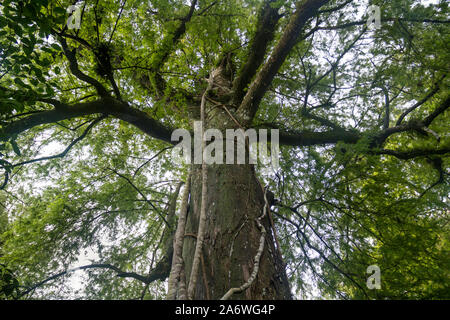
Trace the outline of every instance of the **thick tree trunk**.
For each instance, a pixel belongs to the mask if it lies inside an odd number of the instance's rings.
[[[193,299],[221,299],[230,288],[239,288],[249,279],[255,266],[255,259],[260,243],[261,231],[256,220],[262,216],[265,204],[263,191],[256,177],[253,165],[223,164],[208,165],[207,181],[206,227],[197,283],[194,293]],[[257,276],[251,286],[242,293],[234,294],[230,299],[292,299],[283,262],[275,246],[270,220],[267,214],[261,221],[266,230],[264,250],[261,257]],[[218,102],[206,105],[205,128],[219,129],[225,137],[225,129],[236,129],[240,127],[232,113],[236,108],[228,104],[231,88],[226,57],[213,73],[213,85],[211,94]],[[190,209],[187,218],[183,250],[186,278],[189,279],[192,268],[200,215],[202,188],[202,173],[201,165],[192,165]]]
[[[254,169],[251,165],[208,165],[208,191],[206,233],[202,252],[203,256],[199,270],[199,278],[195,292],[194,299],[220,299],[230,288],[239,287],[247,281],[251,274],[254,267],[254,259],[258,249],[261,233],[255,219],[261,215],[265,204],[262,190],[255,176]],[[262,221],[267,231],[264,249],[257,277],[249,289],[242,293],[233,295],[231,299],[290,299],[291,295],[285,271],[275,246],[268,216]],[[195,236],[197,232],[201,202],[201,166],[196,165],[193,169],[191,189],[191,202],[186,229],[183,253],[186,275],[189,280],[195,248]]]

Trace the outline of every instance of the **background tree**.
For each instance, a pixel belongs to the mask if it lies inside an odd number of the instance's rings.
[[[66,9],[77,1],[4,1],[0,5],[0,169],[4,177],[0,185],[0,211],[6,218],[2,223],[0,251],[2,298],[49,298],[74,297],[116,299],[156,299],[166,297],[165,281],[171,272],[174,236],[182,240],[182,256],[174,255],[182,267],[174,276],[175,298],[218,299],[234,287],[232,298],[264,299],[318,296],[328,298],[448,298],[448,154],[450,150],[448,110],[450,103],[448,87],[449,35],[448,4],[444,1],[370,1],[381,9],[381,29],[367,25],[366,1],[305,0],[301,1],[132,1],[87,0],[80,4],[81,29],[69,29]],[[275,173],[260,165],[213,165],[179,166],[173,162],[171,134],[175,128],[193,129],[193,121],[201,118],[201,105],[205,110],[204,128],[231,129],[263,128],[280,129],[281,168]],[[369,290],[366,286],[368,265],[378,265],[382,273],[381,290]],[[74,265],[85,271],[83,291],[75,292],[68,279]],[[200,212],[205,212],[203,233],[199,232]],[[177,228],[177,222],[186,215],[186,226]]]

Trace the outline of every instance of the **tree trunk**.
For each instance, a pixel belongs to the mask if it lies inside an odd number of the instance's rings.
[[[193,299],[221,299],[230,288],[238,288],[247,282],[253,271],[262,233],[256,220],[262,216],[265,203],[263,191],[257,179],[254,166],[249,164],[212,164],[207,166],[208,170],[207,179],[206,227],[197,283],[194,293]],[[292,299],[283,262],[275,246],[270,220],[267,214],[261,221],[266,230],[264,250],[261,257],[257,277],[249,288],[242,293],[234,294],[230,299]],[[205,122],[205,129],[210,128],[219,129],[225,135],[225,129],[236,129],[240,127],[232,113],[236,108],[228,104],[231,87],[227,63],[228,59],[224,58],[218,68],[213,71],[213,87],[210,93],[218,102],[206,105]],[[190,209],[187,218],[183,250],[186,278],[189,279],[192,267],[201,208],[202,180],[201,165],[192,165]]]
[[[198,280],[195,292],[194,299],[220,299],[230,288],[239,287],[245,283],[250,276],[254,267],[254,259],[258,249],[261,233],[255,220],[261,215],[265,203],[262,190],[255,176],[254,169],[251,165],[224,165],[208,165],[208,190],[206,231]],[[291,295],[284,267],[275,247],[268,216],[262,221],[267,231],[264,249],[261,259],[259,271],[256,279],[248,290],[242,293],[233,295],[232,299],[290,299]],[[183,254],[187,278],[189,280],[195,248],[195,236],[197,232],[201,202],[201,166],[196,165],[193,169],[191,185],[191,200],[187,223]]]

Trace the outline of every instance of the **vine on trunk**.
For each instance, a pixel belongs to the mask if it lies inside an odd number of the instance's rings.
[[[214,72],[211,72],[208,81],[208,85],[202,97],[201,106],[201,117],[202,127],[201,131],[202,141],[202,187],[201,204],[199,224],[197,235],[197,239],[193,262],[189,283],[188,290],[188,298],[193,300],[194,292],[197,283],[200,258],[204,239],[206,219],[206,212],[207,190],[207,165],[203,156],[203,152],[206,146],[206,142],[204,138],[205,120],[205,114],[206,98],[208,93],[213,86],[214,78]]]
[[[174,250],[173,253],[172,265],[169,277],[168,284],[168,291],[167,300],[174,300],[176,296],[178,284],[181,280],[181,273],[183,266],[182,254],[187,213],[190,190],[191,173],[189,173],[183,193],[182,200],[182,204],[180,209],[180,213],[177,225],[177,228],[173,243]]]

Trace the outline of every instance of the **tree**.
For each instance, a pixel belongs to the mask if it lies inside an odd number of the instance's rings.
[[[448,3],[424,5],[419,1],[371,1],[381,9],[380,29],[367,22],[367,4],[355,1],[306,0],[298,1],[166,1],[94,1],[6,0],[1,3],[0,30],[0,111],[0,167],[3,172],[2,193],[8,223],[2,237],[0,262],[16,280],[17,298],[73,297],[66,280],[83,251],[92,261],[77,268],[86,271],[84,298],[166,298],[165,281],[169,276],[169,298],[217,299],[291,299],[294,292],[300,297],[312,297],[313,287],[328,298],[448,298],[448,209],[447,184],[450,147],[448,113],[450,98],[448,87],[449,36]],[[271,173],[261,164],[197,164],[181,166],[172,161],[172,132],[179,127],[193,131],[193,122],[201,120],[205,129],[279,129],[280,169]],[[382,274],[381,290],[368,290],[366,268],[372,264],[380,267]]]

